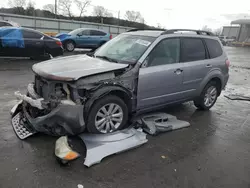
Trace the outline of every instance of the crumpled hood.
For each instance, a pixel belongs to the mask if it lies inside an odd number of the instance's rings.
[[[86,55],[74,55],[72,56],[65,57],[59,58],[57,58],[39,63],[35,64],[34,64],[32,68],[35,73],[43,77],[58,80],[64,80],[68,81],[72,80],[76,80],[82,77],[83,77],[100,73],[105,72],[107,72],[124,68],[128,66],[127,64],[121,64],[109,62],[101,59],[97,58],[90,57]]]

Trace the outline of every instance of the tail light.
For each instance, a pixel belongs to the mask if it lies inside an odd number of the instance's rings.
[[[61,48],[62,46],[62,45],[61,41],[56,41],[56,44],[60,46]]]
[[[227,59],[225,63],[229,69],[230,63],[231,62]]]
[[[112,39],[112,34],[110,34],[110,39]]]

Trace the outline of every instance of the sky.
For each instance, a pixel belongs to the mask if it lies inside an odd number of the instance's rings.
[[[88,11],[84,14],[89,15],[92,13],[93,7],[99,5],[104,7],[112,12],[113,16],[116,17],[118,16],[118,10],[122,19],[126,11],[126,10],[130,10],[139,11],[145,19],[145,23],[152,26],[156,26],[160,25],[166,29],[177,28],[200,29],[205,25],[212,29],[216,29],[226,25],[229,25],[232,20],[244,18],[250,18],[250,0],[230,0],[232,1],[224,0],[211,0],[207,1],[197,0],[150,0],[146,1],[146,0],[92,0],[91,3],[92,6],[88,7]],[[35,2],[36,8],[42,8],[46,4],[53,4],[55,0],[31,0]],[[8,7],[8,0],[0,0],[0,6]],[[78,9],[74,6],[72,9],[74,14],[78,15]]]

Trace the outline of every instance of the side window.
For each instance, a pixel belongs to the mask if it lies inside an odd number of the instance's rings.
[[[156,46],[150,53],[146,60],[147,62],[147,66],[153,66],[170,64],[177,63],[179,62],[180,46],[180,39],[176,38],[171,38],[163,40],[161,42],[156,45]]]
[[[217,40],[209,39],[205,39],[206,44],[209,52],[210,58],[215,58],[221,56],[223,52],[221,46]]]
[[[197,38],[185,38],[181,39],[181,62],[186,62],[202,60],[206,59],[206,53],[204,45],[201,39]]]
[[[43,35],[40,34],[36,32],[26,30],[22,30],[24,40],[25,39],[40,39]]]
[[[90,33],[90,35],[95,36],[104,36],[107,34],[103,32],[102,31],[92,30],[91,30]]]
[[[79,33],[84,36],[89,36],[90,34],[90,30],[83,30],[83,31]]]

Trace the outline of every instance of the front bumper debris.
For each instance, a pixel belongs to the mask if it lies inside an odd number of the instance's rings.
[[[25,123],[26,123],[26,119],[24,118],[22,113],[20,112],[18,113],[13,117],[11,121],[12,123],[13,128],[16,134],[20,139],[24,139],[36,133],[37,132],[29,127],[27,127]]]
[[[69,145],[67,136],[63,136],[59,138],[56,142],[55,152],[55,156],[61,161],[61,163],[65,164],[66,163],[69,161],[70,161],[74,160],[80,156],[77,152],[73,151]]]
[[[84,165],[88,167],[89,167],[95,164],[100,163],[103,158],[113,154],[121,153],[122,152],[139,146],[147,142],[146,134],[139,130],[129,127],[129,128],[119,131],[113,133],[103,134],[87,134],[89,133],[80,134],[79,136],[85,144],[87,150]]]
[[[20,139],[24,139],[30,136],[36,132],[41,132],[49,135],[56,136],[71,135],[75,135],[83,132],[85,128],[85,124],[83,116],[83,105],[77,105],[71,101],[67,102],[68,101],[63,101],[55,108],[51,110],[47,113],[43,113],[44,110],[46,110],[48,102],[45,103],[44,100],[37,95],[34,90],[33,84],[29,84],[27,89],[29,94],[23,95],[19,92],[14,93],[18,99],[22,100],[11,109],[12,121],[12,125],[15,131]],[[18,134],[16,127],[20,127],[26,130],[33,130],[28,133],[24,137]],[[30,114],[30,110],[31,108],[41,114],[35,117]]]
[[[150,113],[152,114],[145,115],[140,118],[137,122],[139,125],[144,131],[145,132],[151,135],[156,135],[162,132],[165,132],[174,130],[187,127],[190,126],[190,123],[185,121],[179,120],[176,117],[169,114],[163,113]]]
[[[187,122],[179,120],[174,116],[164,113],[153,113],[144,115],[136,119],[137,124],[136,128],[130,127],[126,129],[119,131],[111,133],[105,134],[87,134],[89,133],[80,134],[79,136],[85,145],[86,147],[86,155],[84,163],[85,166],[89,167],[95,164],[100,163],[102,159],[113,154],[116,154],[142,145],[148,141],[146,137],[147,134],[152,135],[156,135],[161,132],[171,131],[174,130],[190,126],[191,125]],[[60,147],[59,140],[63,138],[61,136],[55,144],[58,151]],[[61,156],[63,157],[59,157],[61,161],[64,161],[65,154]],[[71,148],[66,151],[73,151]],[[56,154],[57,158],[60,155]],[[69,162],[69,160],[66,161]]]

